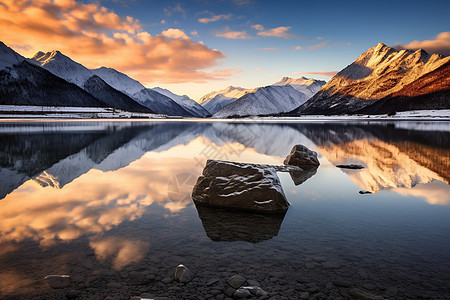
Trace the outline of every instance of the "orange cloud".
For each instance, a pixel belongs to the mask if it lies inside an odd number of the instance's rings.
[[[450,31],[446,32],[442,32],[437,35],[433,40],[418,41],[416,40],[404,45],[395,45],[394,47],[398,49],[410,49],[412,50],[423,49],[429,53],[438,53],[444,55],[450,55]]]
[[[267,51],[273,51],[279,49],[275,47],[270,47],[268,48],[260,48],[260,50]]]
[[[245,30],[241,31],[231,31],[229,27],[225,27],[227,28],[222,32],[216,33],[215,36],[218,37],[222,37],[230,39],[253,39],[254,37],[249,36]]]
[[[170,28],[167,30],[162,32],[161,35],[168,38],[181,39],[189,39],[189,37],[183,31],[179,29]]]
[[[308,50],[312,51],[315,50],[320,49],[326,46],[328,43],[329,42],[325,41],[323,42],[309,46],[308,45]]]
[[[335,76],[339,71],[314,71],[312,72],[301,72],[298,74],[318,75],[321,75],[331,77]]]
[[[282,26],[266,30],[262,25],[258,24],[252,26],[252,28],[260,32],[256,33],[260,36],[267,37],[278,37],[287,39],[290,38],[301,38],[300,36],[293,34],[287,32],[293,27],[289,26]]]
[[[229,14],[223,15],[225,14],[220,15],[216,15],[212,14],[210,18],[202,18],[198,19],[198,22],[206,24],[206,23],[213,22],[221,20],[230,20],[231,18],[231,14]]]
[[[0,40],[16,49],[20,49],[22,54],[30,57],[40,50],[45,51],[57,49],[89,68],[104,66],[112,67],[129,74],[139,80],[145,82],[203,82],[207,80],[222,79],[222,77],[215,77],[215,72],[207,72],[201,70],[216,66],[218,59],[225,57],[223,53],[217,50],[211,49],[200,43],[193,42],[182,30],[171,28],[158,35],[154,36],[144,30],[138,20],[128,17],[120,17],[112,11],[97,4],[80,4],[73,0],[56,1],[46,0],[17,1],[13,0],[3,0],[0,6]]]

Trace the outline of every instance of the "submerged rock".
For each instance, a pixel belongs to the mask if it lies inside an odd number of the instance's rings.
[[[317,152],[313,151],[302,145],[295,145],[292,149],[290,153],[284,161],[284,165],[290,165],[297,166],[303,169],[307,169],[316,166],[316,167],[321,164],[317,158]]]
[[[250,212],[242,212],[196,204],[197,211],[202,223],[204,229],[208,237],[214,241],[244,241],[252,243],[256,243],[271,239],[275,236],[277,236],[286,213],[273,214]]]
[[[363,169],[364,167],[364,166],[356,164],[352,164],[344,165],[346,164],[343,164],[335,166],[339,168],[352,169]]]
[[[275,167],[252,164],[238,163],[224,161],[208,160],[203,171],[203,175],[199,177],[192,193],[192,198],[196,204],[227,208],[237,210],[273,213],[285,212],[289,206],[277,175]]]
[[[241,276],[236,274],[236,275],[231,276],[227,281],[228,284],[232,287],[236,289],[240,288],[242,286],[246,283],[246,279],[245,278]]]
[[[194,277],[194,275],[188,268],[181,264],[177,266],[176,269],[174,276],[175,280],[182,283],[186,283],[191,281]]]
[[[45,280],[50,287],[56,289],[69,287],[71,282],[70,277],[69,275],[49,275],[45,277]]]

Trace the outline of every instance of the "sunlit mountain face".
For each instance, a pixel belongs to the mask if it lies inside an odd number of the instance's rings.
[[[389,246],[391,250],[368,257],[361,268],[369,268],[388,258],[393,267],[407,264],[422,251],[422,244],[438,243],[443,236],[449,205],[449,129],[446,123],[404,123],[371,125],[356,123],[281,123],[161,122],[65,122],[1,123],[0,128],[0,266],[0,296],[26,298],[32,295],[52,295],[42,278],[49,274],[71,274],[75,290],[89,285],[100,294],[107,293],[108,287],[95,279],[102,275],[110,281],[124,281],[130,287],[126,294],[132,296],[132,287],[141,284],[131,275],[144,269],[151,273],[143,275],[162,279],[171,275],[173,267],[180,263],[189,264],[201,278],[218,267],[234,265],[229,254],[237,252],[245,259],[256,259],[255,272],[264,265],[264,253],[277,253],[286,259],[275,261],[273,267],[290,272],[289,257],[295,255],[299,265],[305,267],[313,257],[324,257],[325,261],[339,262],[341,275],[357,281],[362,278],[352,278],[355,272],[345,263],[352,255],[364,256],[371,239],[382,234],[386,227],[381,228],[377,218],[382,218],[393,235],[387,235],[381,247]],[[321,163],[319,168],[298,181],[285,172],[279,174],[284,191],[291,205],[286,215],[272,218],[256,215],[247,218],[233,212],[196,209],[189,194],[207,159],[281,165],[294,144],[302,144],[317,152]],[[410,231],[396,233],[398,219],[391,215],[400,208],[412,219],[420,219],[421,212],[436,221],[418,230],[409,218]],[[419,277],[436,271],[432,266],[439,265],[448,255],[447,243],[442,243],[424,260],[429,266]],[[427,228],[436,241],[416,241],[418,232]],[[364,165],[362,170],[343,170],[334,166],[351,163]],[[334,222],[339,223],[345,234],[341,239],[333,239]],[[391,274],[399,284],[411,281],[402,275]],[[314,263],[317,269],[306,269],[320,277],[321,261]],[[399,253],[406,240],[410,242],[408,255]],[[376,270],[373,280],[383,282],[382,270]],[[329,251],[322,247],[323,243],[334,249],[332,258]],[[361,248],[353,246],[355,238],[361,241]],[[442,281],[450,275],[440,269]],[[372,192],[369,196],[358,194],[360,190]],[[348,218],[357,213],[361,218]],[[352,244],[352,251],[343,251]],[[396,234],[403,236],[401,244]]]

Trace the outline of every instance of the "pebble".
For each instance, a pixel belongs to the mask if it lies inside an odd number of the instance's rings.
[[[300,294],[300,299],[309,299],[310,295],[309,292],[304,292]]]
[[[246,280],[245,278],[239,275],[234,275],[228,279],[227,282],[230,286],[236,289],[240,288],[241,286],[245,284]]]
[[[351,288],[348,293],[352,296],[358,299],[365,300],[384,300],[384,298],[380,296],[374,295],[368,292],[360,290],[356,288]]]
[[[239,288],[239,290],[238,288],[234,294],[234,298],[243,299],[241,298],[246,298],[251,295],[250,291],[244,288]]]
[[[194,274],[186,267],[183,265],[181,264],[176,267],[176,268],[174,276],[175,280],[179,281],[177,282],[185,283],[189,282],[194,278]]]
[[[213,285],[218,282],[221,281],[217,278],[213,278],[211,279],[207,282],[207,286],[209,286]]]

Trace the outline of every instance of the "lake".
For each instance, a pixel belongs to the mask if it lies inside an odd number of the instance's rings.
[[[330,121],[298,122],[118,121],[68,121],[14,122],[0,122],[0,299],[129,299],[134,296],[176,299],[224,299],[231,295],[226,280],[235,274],[257,281],[272,299],[443,299],[450,299],[450,122],[403,121],[389,122],[334,122]],[[280,165],[295,144],[302,144],[317,152],[321,165],[317,170],[300,179],[285,173],[278,173],[285,194],[291,205],[285,215],[272,216],[195,207],[190,196],[191,190],[208,159]],[[172,280],[177,264],[184,264],[196,275],[187,285]],[[70,275],[70,287],[51,289],[43,278],[52,274]],[[365,166],[362,170],[340,169],[335,165],[352,163]]]

